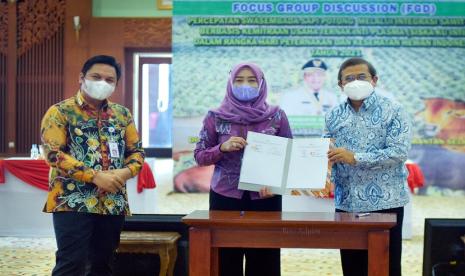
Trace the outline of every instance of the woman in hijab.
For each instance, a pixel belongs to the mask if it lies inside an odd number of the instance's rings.
[[[209,111],[204,120],[199,141],[194,152],[195,159],[200,166],[215,165],[210,191],[210,210],[265,211],[281,211],[281,196],[271,194],[265,187],[259,192],[251,192],[238,189],[238,185],[242,159],[248,130],[278,136],[292,138],[289,122],[283,110],[276,106],[267,105],[267,85],[262,70],[256,65],[252,63],[242,63],[237,65],[232,70],[227,85],[225,97],[219,108]],[[243,275],[243,258],[246,257],[245,275],[280,275],[280,249],[265,249],[234,248],[230,249],[219,249],[219,263],[220,275]]]

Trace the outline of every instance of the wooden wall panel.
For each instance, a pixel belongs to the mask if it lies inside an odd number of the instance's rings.
[[[62,97],[63,81],[63,28],[60,28],[53,36],[45,40],[41,43],[35,44],[22,55],[18,59],[17,90],[17,151],[21,153],[27,153],[30,149],[31,144],[40,144],[40,120],[48,108],[52,105],[60,101]]]
[[[92,0],[66,0],[65,23],[64,22],[65,29],[64,46],[65,50],[64,63],[64,86],[62,98],[65,99],[75,95],[79,88],[79,74],[83,64],[91,55],[89,47],[90,43],[89,38],[89,33],[91,32],[92,6]],[[73,16],[79,16],[81,28],[79,32],[79,39],[76,39],[76,35],[73,23]]]
[[[172,42],[172,22],[171,18],[161,18],[157,19],[124,19],[124,47],[137,48],[143,47],[158,48],[171,48]]]
[[[6,55],[8,47],[8,8],[6,2],[1,2],[0,5],[0,152],[6,152],[7,146],[7,138],[6,131],[7,127],[6,123],[7,103],[7,57]]]
[[[11,1],[8,1],[8,35],[7,58],[6,64],[7,64],[6,93],[7,93],[6,100],[6,137],[8,145],[7,153],[12,154],[16,153],[15,145],[16,139],[15,131],[16,127],[16,88],[16,77],[17,65],[16,67],[17,59],[17,26],[16,22],[17,18],[17,11],[15,2]]]
[[[64,33],[64,10],[65,4],[64,0],[36,1],[31,0],[18,3],[17,7],[18,45],[16,88],[16,153],[25,154],[29,152],[32,144],[40,144],[40,122],[43,115],[50,106],[60,101],[62,97],[63,81]]]
[[[7,100],[6,95],[7,97],[6,90],[6,75],[7,77],[6,70],[6,55],[0,52],[0,152],[6,152],[7,145],[6,128],[6,106]]]
[[[7,49],[8,45],[8,7],[6,2],[0,2],[0,53],[6,54]]]

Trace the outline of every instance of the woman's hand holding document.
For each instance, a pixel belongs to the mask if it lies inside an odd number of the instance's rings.
[[[292,139],[252,132],[248,132],[247,139],[247,144],[243,157],[239,185],[239,189],[257,191],[266,186],[275,194],[284,194],[293,189],[324,189],[328,170],[328,161],[327,154],[330,142],[330,138],[310,138]]]

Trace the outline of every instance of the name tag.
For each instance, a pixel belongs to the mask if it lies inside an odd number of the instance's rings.
[[[119,153],[118,144],[114,142],[109,142],[110,154],[111,157],[114,158],[119,158]]]

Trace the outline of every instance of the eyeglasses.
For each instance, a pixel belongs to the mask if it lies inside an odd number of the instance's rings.
[[[362,74],[354,75],[348,75],[344,77],[344,81],[347,82],[351,82],[355,80],[365,81],[366,80],[371,78],[371,75],[368,75],[364,73],[360,73]]]

